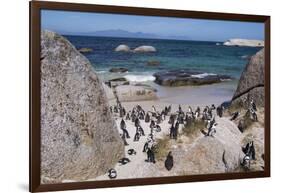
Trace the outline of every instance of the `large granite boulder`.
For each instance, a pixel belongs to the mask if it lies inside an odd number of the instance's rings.
[[[264,98],[265,94],[264,89],[264,70],[265,66],[264,57],[264,49],[262,49],[253,56],[252,56],[250,60],[245,67],[242,73],[235,93],[232,99],[233,104],[237,103],[241,104],[246,107],[252,99],[254,100],[257,105],[264,106]]]
[[[172,172],[177,175],[207,174],[233,172],[240,166],[240,163],[244,156],[244,154],[241,150],[241,142],[242,135],[235,124],[226,118],[217,118],[216,120],[218,124],[214,137],[206,137],[202,135],[193,142],[192,145],[180,147],[176,147],[176,148],[172,150],[175,162]]]
[[[153,75],[155,78],[155,83],[156,83],[163,86],[178,86],[197,85],[201,85],[217,83],[227,80],[231,79],[231,77],[227,75],[220,75],[208,73],[204,73],[195,71],[193,71],[186,69],[182,69],[180,70],[173,70],[161,72],[154,73]]]
[[[103,174],[110,168],[114,166],[120,158],[124,156],[124,147],[119,135],[116,124],[109,110],[108,102],[101,82],[97,76],[89,61],[81,54],[77,51],[73,45],[63,37],[53,32],[47,31],[42,31],[41,36],[41,172],[41,183],[58,183],[70,180],[81,181],[93,178]]]
[[[130,52],[131,51],[129,46],[122,44],[118,46],[115,48],[116,53],[117,52]]]
[[[156,52],[157,51],[155,47],[146,45],[142,45],[144,46],[140,46],[134,49],[133,51],[136,52]]]

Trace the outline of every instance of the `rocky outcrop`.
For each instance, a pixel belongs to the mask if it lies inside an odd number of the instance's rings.
[[[118,46],[115,48],[116,53],[117,52],[127,52],[131,51],[129,46],[122,44]]]
[[[129,85],[130,83],[126,78],[122,77],[118,78],[116,78],[108,80],[106,83],[110,88],[113,87],[119,86],[122,85]]]
[[[59,183],[65,180],[72,180],[81,181],[89,179],[105,173],[109,168],[113,167],[120,158],[124,156],[124,147],[119,135],[116,124],[110,112],[104,90],[101,83],[89,61],[72,46],[70,42],[63,37],[55,33],[48,31],[42,31],[41,38],[41,172],[41,183]]]
[[[118,97],[121,102],[138,101],[149,100],[153,100],[157,99],[156,91],[151,87],[150,86],[140,85],[120,85],[122,86],[118,86],[115,88]]]
[[[117,68],[111,68],[109,71],[109,72],[114,73],[123,73],[128,72],[128,69],[127,68],[119,67]]]
[[[214,137],[208,137],[202,136],[197,139],[189,146],[175,147],[172,151],[175,159],[174,167],[172,171],[174,175],[182,175],[203,174],[222,173],[235,171],[239,166],[242,159],[244,155],[241,149],[240,141],[242,136],[236,125],[227,118],[218,118],[216,120],[218,124]]]
[[[251,99],[253,99],[257,105],[264,106],[264,99],[265,95],[264,90],[264,70],[265,66],[264,57],[264,48],[257,53],[253,56],[251,58],[247,65],[245,67],[242,73],[235,93],[234,94],[232,101],[233,104],[238,103],[243,105],[244,106],[248,106],[249,103]]]
[[[143,45],[144,46],[140,46],[134,49],[133,51],[136,52],[156,52],[157,51],[155,47],[151,46]]]
[[[223,45],[228,46],[241,46],[256,47],[264,47],[264,41],[260,40],[256,40],[240,39],[230,39],[223,43]]]
[[[156,83],[163,86],[178,86],[197,85],[201,85],[217,83],[230,79],[231,79],[231,77],[226,75],[221,75],[205,73],[188,70],[185,69],[181,70],[174,70],[163,72],[159,72],[152,75],[155,77],[155,83]]]

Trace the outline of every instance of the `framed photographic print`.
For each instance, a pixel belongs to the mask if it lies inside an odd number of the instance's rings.
[[[31,1],[30,6],[30,192],[110,187],[234,179],[265,177],[270,177],[270,16],[190,11],[67,3]]]

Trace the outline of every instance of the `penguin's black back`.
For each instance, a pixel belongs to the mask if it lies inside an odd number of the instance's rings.
[[[169,154],[168,154],[166,159],[165,162],[165,168],[169,171],[172,169],[173,165],[173,156]]]

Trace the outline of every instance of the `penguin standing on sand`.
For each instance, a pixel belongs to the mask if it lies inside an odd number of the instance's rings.
[[[242,134],[244,131],[244,121],[242,120],[240,120],[237,127],[238,127],[239,130]]]
[[[130,159],[125,157],[123,158],[122,158],[117,162],[120,163],[122,165],[124,165],[130,162]]]
[[[253,98],[250,103],[251,109],[252,107],[254,111],[257,111],[256,103],[255,105]]]
[[[257,115],[255,110],[252,108],[249,109],[251,116],[252,120],[254,121],[258,121]]]
[[[172,124],[170,128],[170,139],[173,139],[174,133],[175,128],[173,124]]]
[[[192,109],[190,105],[188,108],[188,113],[191,114],[192,113]]]
[[[126,115],[126,119],[125,117],[126,120],[130,120],[130,113],[129,111]]]
[[[231,119],[230,120],[232,121],[236,119],[239,115],[239,114],[238,110],[237,112],[233,113]]]
[[[153,129],[154,128],[156,124],[155,124],[154,120],[151,120],[150,127],[149,125],[150,129]]]
[[[223,116],[223,107],[221,105],[217,107],[216,111],[218,116],[221,117]]]
[[[121,138],[122,139],[125,146],[126,146],[130,145],[127,143],[124,133],[123,135],[122,133]]]
[[[208,136],[214,137],[215,132],[216,134],[216,129],[217,123],[213,123],[215,124],[211,124],[211,125],[208,129],[207,137]]]
[[[155,158],[155,147],[154,142],[155,141],[151,140],[148,142],[147,149],[147,160],[145,161],[150,162],[151,162],[155,164],[156,163]]]
[[[158,125],[156,125],[156,132],[161,132],[161,127]]]
[[[150,122],[150,116],[148,112],[147,112],[145,116],[145,121],[146,123]]]
[[[133,149],[128,149],[127,153],[129,154],[127,155],[136,155],[137,152]]]
[[[155,107],[156,106],[152,105],[152,110],[155,114],[157,112]]]
[[[200,107],[198,106],[195,112],[195,116],[197,119],[200,115]]]
[[[170,151],[167,156],[165,162],[165,167],[169,172],[172,168],[174,163],[172,162],[174,162],[173,159],[172,152]]]
[[[128,131],[126,129],[126,124],[124,120],[122,119],[120,123],[120,127],[123,132],[123,134],[121,134],[125,137],[123,138],[130,138]]]
[[[255,154],[256,154],[255,151],[254,142],[252,141],[248,143],[247,143],[245,147],[242,147],[242,151],[247,155],[249,156],[249,158],[254,160],[256,159]]]
[[[136,133],[134,137],[134,140],[132,141],[139,141],[141,135],[138,129],[137,129]]]
[[[240,164],[242,164],[240,165],[246,169],[246,170],[250,170],[250,157],[247,155],[245,155],[242,160]]]
[[[111,179],[115,179],[117,176],[117,171],[114,169],[112,168],[108,170],[108,177]]]

